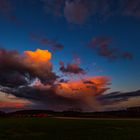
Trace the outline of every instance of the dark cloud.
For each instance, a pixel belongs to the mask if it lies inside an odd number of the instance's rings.
[[[39,78],[42,82],[46,82],[47,83],[55,81],[57,77],[52,71],[52,65],[49,61],[39,62],[38,62],[31,57],[31,56],[27,54],[27,52],[22,55],[20,54],[16,51],[11,51],[3,49],[0,49],[0,85],[11,87],[15,87],[28,84],[30,83],[32,79]],[[36,52],[38,56],[38,60],[39,58],[38,51],[35,52],[31,52],[34,56]]]
[[[106,84],[108,83],[108,78],[106,77],[91,77],[86,80],[85,78],[85,81],[89,81],[94,83],[94,88],[89,87],[80,80],[76,81],[72,81],[64,82],[62,81],[57,84],[47,85],[42,84],[42,83],[24,86],[16,87],[6,87],[0,86],[0,91],[1,91],[5,93],[11,94],[17,97],[23,99],[21,98],[26,99],[30,101],[34,104],[39,104],[37,105],[43,104],[47,109],[58,110],[64,110],[72,108],[80,108],[84,110],[88,110],[92,109],[93,110],[97,108],[97,105],[99,105],[99,102],[96,101],[95,98],[97,95],[101,95],[103,93],[107,90]]]
[[[16,86],[23,85],[27,83],[26,79],[24,75],[24,71],[23,73],[21,72],[25,70],[22,70],[22,67],[19,61],[20,57],[18,56],[20,56],[17,51],[8,51],[4,49],[0,49],[0,84],[4,86]]]
[[[125,16],[140,17],[140,1],[138,0],[88,0],[50,0],[41,0],[42,4],[43,2],[43,7],[47,13],[49,13],[58,16],[64,16],[65,18],[69,23],[80,24],[86,23],[89,19],[89,17],[91,17],[100,22],[105,21],[110,18],[116,16]]]
[[[32,33],[30,35],[31,40],[36,41],[41,44],[41,45],[50,47],[53,51],[58,51],[63,49],[64,47],[64,45],[63,45],[56,40],[50,39],[46,37],[39,36]]]
[[[0,0],[0,12],[4,13],[5,14],[9,14],[9,12],[11,12],[12,7],[10,1],[8,0]]]
[[[60,79],[59,82],[62,83],[66,83],[70,80],[63,79]]]
[[[40,0],[43,5],[43,7],[45,11],[45,12],[49,14],[50,13],[56,16],[62,16],[62,8],[64,4],[64,2],[67,0]]]
[[[139,17],[140,17],[140,7],[139,9],[140,5],[140,1],[138,0],[123,0],[121,1],[122,7],[122,15],[126,16]]]
[[[61,50],[65,47],[63,45],[54,40],[51,40],[46,38],[42,38],[41,40],[40,38],[40,44],[43,45],[48,46],[52,48],[52,50],[57,51],[57,50]]]
[[[118,1],[110,0],[96,0],[92,1],[82,0],[74,0],[70,1],[66,0],[65,3],[64,11],[64,15],[65,17],[68,22],[77,24],[86,23],[89,19],[89,17],[91,17],[95,19],[97,21],[103,21],[111,17],[112,16],[116,15],[117,11]]]
[[[114,60],[122,58],[127,59],[129,60],[133,58],[132,54],[128,52],[124,52],[121,50],[115,47],[111,47],[113,46],[112,41],[112,39],[108,37],[96,37],[92,39],[89,44],[90,47],[93,48],[98,55],[108,59],[109,60]]]
[[[95,83],[91,81],[85,80],[84,79],[83,83],[89,85],[94,85]]]
[[[72,108],[81,108],[83,109],[87,107],[86,103],[85,105],[83,99],[70,97],[62,96],[56,93],[56,89],[54,87],[49,89],[40,87],[33,87],[25,86],[27,87],[13,88],[6,88],[0,89],[2,91],[6,93],[12,94],[13,95],[22,99],[26,99],[33,102],[37,107],[41,105],[42,105],[41,109],[42,108],[54,110],[66,110]],[[34,106],[31,107],[34,107],[35,105]]]
[[[138,97],[140,97],[140,90],[136,91],[128,92],[121,92],[117,91],[119,92],[114,92],[104,95],[99,96],[98,98],[102,104],[113,104],[117,102],[121,102],[126,101],[131,98]]]
[[[81,69],[77,63],[70,63],[65,66],[64,62],[60,61],[59,63],[61,67],[60,66],[60,71],[64,73],[75,74],[85,74],[85,72],[82,68]]]
[[[123,58],[130,60],[134,59],[133,58],[133,55],[132,54],[128,52],[125,52],[122,54]]]
[[[91,77],[84,81],[90,81],[94,83],[94,88],[88,87],[81,80],[77,81],[69,81],[63,80],[58,78],[55,73],[52,72],[52,65],[49,61],[51,58],[51,53],[47,50],[42,50],[38,49],[35,51],[26,51],[22,54],[20,54],[16,51],[0,49],[0,90],[4,93],[10,94],[15,96],[15,97],[27,99],[28,100],[35,104],[43,104],[48,109],[53,109],[64,110],[70,108],[74,108],[91,109],[95,108],[94,104],[96,104],[94,101],[94,96],[101,94],[107,90],[106,85],[108,81],[108,77]],[[78,63],[67,65],[66,70],[64,66],[64,72],[68,73],[79,74],[84,73],[83,69],[79,68]],[[60,64],[63,65],[63,63]]]
[[[11,15],[8,17],[9,21],[10,21],[17,25],[17,26],[22,25],[21,21],[19,20],[17,16],[12,15],[11,17]]]
[[[88,1],[86,0],[40,0],[42,6],[44,10],[47,14],[52,14],[55,16],[59,17],[64,16],[66,20],[70,23],[79,24],[86,23],[89,19],[91,17],[95,19],[95,21],[104,21],[112,17],[117,16],[123,16],[140,17],[140,1],[138,0],[93,0]],[[16,8],[12,5],[10,0],[1,0],[0,3],[0,12],[5,14],[9,15],[11,19],[9,19],[17,24],[20,24],[19,20],[16,19],[11,16],[12,10]],[[35,2],[29,2],[30,5],[32,3],[31,7],[32,6],[34,6],[39,3]],[[23,6],[23,1],[21,1],[20,2]]]
[[[109,37],[95,37],[97,38],[93,38],[90,43],[91,47],[95,47],[106,46],[110,45],[110,44],[112,41],[113,40]]]
[[[66,1],[65,4],[64,11],[64,15],[67,21],[71,23],[73,23],[80,24],[85,22],[90,14],[89,5],[88,6],[87,2],[79,1]]]
[[[48,109],[59,110],[63,110],[71,108],[80,108],[84,110],[97,110],[98,106],[100,108],[104,107],[101,105],[108,105],[113,104],[117,102],[122,102],[127,100],[131,98],[140,96],[140,91],[122,93],[120,92],[116,92],[108,94],[102,94],[109,89],[108,84],[109,86],[109,78],[104,76],[96,77],[92,77],[86,78],[82,80],[67,81],[64,79],[59,79],[56,74],[52,72],[52,65],[49,61],[51,58],[51,53],[46,50],[36,50],[35,52],[31,51],[25,51],[24,54],[20,54],[16,51],[11,51],[3,49],[0,49],[0,91],[5,92],[3,93],[11,94],[19,98],[27,99],[28,100],[35,104],[43,104]],[[79,61],[76,61],[76,63],[69,64],[65,67],[63,62],[60,62],[61,67],[60,69],[63,73],[78,74],[83,74],[86,72],[79,67]],[[35,79],[39,79],[36,82]]]

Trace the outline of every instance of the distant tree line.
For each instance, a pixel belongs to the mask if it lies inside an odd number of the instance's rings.
[[[61,112],[59,112],[48,110],[22,110],[14,112],[8,113],[7,113],[0,111],[0,117],[20,117],[18,118],[23,117],[76,117],[93,118],[140,118],[140,107],[130,107],[132,108],[128,108],[124,110],[114,111],[97,112],[82,112],[82,110],[74,109],[69,110]]]

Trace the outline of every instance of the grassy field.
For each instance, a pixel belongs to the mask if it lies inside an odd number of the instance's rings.
[[[123,119],[118,120],[108,119],[75,119],[55,118],[0,118],[0,140],[16,140],[14,139],[21,140],[72,140],[140,140],[140,120],[128,120]]]

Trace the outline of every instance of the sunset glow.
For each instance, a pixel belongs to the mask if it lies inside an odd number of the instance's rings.
[[[125,107],[134,106],[134,100],[140,101],[140,92],[139,88],[140,82],[140,67],[139,63],[140,59],[140,43],[139,39],[140,35],[140,7],[139,9],[140,0],[33,0],[27,0],[26,2],[23,0],[0,0],[0,83],[0,92],[17,97],[10,103],[7,96],[1,98],[0,102],[1,108],[12,106],[15,108],[25,108],[26,102],[23,107],[17,100],[17,98],[24,101],[24,99],[32,103],[32,105],[27,103],[27,108],[35,109],[39,107],[45,109],[65,111],[71,108],[79,108],[84,111],[108,110],[108,108],[112,110]]]
[[[34,51],[25,51],[24,54],[28,57],[34,61],[42,62],[46,62],[50,60],[52,56],[52,55],[48,50],[44,50],[38,49],[37,50],[33,52]]]

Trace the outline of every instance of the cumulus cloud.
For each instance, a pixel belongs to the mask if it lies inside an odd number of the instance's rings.
[[[44,104],[48,110],[49,109],[64,110],[70,108],[75,108],[73,107],[84,109],[94,109],[100,104],[96,101],[95,97],[103,93],[108,90],[108,81],[109,81],[108,77],[103,76],[97,77],[88,77],[82,80],[72,80],[66,81],[58,78],[55,73],[52,72],[52,65],[50,61],[52,54],[47,50],[42,50],[38,49],[35,51],[26,51],[22,54],[20,54],[16,51],[0,49],[0,91],[9,94],[13,95],[17,97],[22,98],[29,100],[34,103],[39,104]],[[66,68],[64,66],[64,72],[72,73],[77,74],[85,72],[78,66],[79,61],[75,61],[77,63],[68,65]],[[63,66],[63,62],[61,62],[61,66]]]
[[[51,53],[46,50],[39,50],[39,49],[34,52],[30,51],[25,51],[24,54],[20,54],[16,51],[11,51],[3,49],[0,49],[0,84],[4,86],[16,87],[18,86],[25,85],[31,82],[32,79],[38,78],[43,82],[49,83],[54,81],[57,77],[52,71],[52,65],[49,61],[51,58]]]
[[[38,49],[35,51],[26,51],[22,54],[20,54],[16,51],[7,50],[3,49],[0,49],[0,91],[12,95],[19,98],[28,100],[35,105],[42,106],[47,109],[58,110],[66,110],[72,108],[79,108],[85,111],[99,110],[103,108],[103,105],[116,103],[117,102],[122,102],[129,99],[129,98],[136,97],[140,95],[139,91],[133,92],[124,93],[118,92],[107,94],[103,94],[109,90],[110,78],[106,76],[90,77],[86,77],[80,80],[68,80],[66,81],[57,77],[55,73],[52,72],[52,65],[50,61],[52,56],[52,54],[47,50],[42,50]],[[71,73],[76,74],[83,73],[83,71],[78,65],[80,61],[76,61],[76,63],[69,65],[65,67],[63,62],[59,62],[64,73]],[[14,108],[28,107],[29,105],[24,102],[13,102]],[[3,107],[7,105],[7,106],[11,105],[11,102],[0,102]]]

